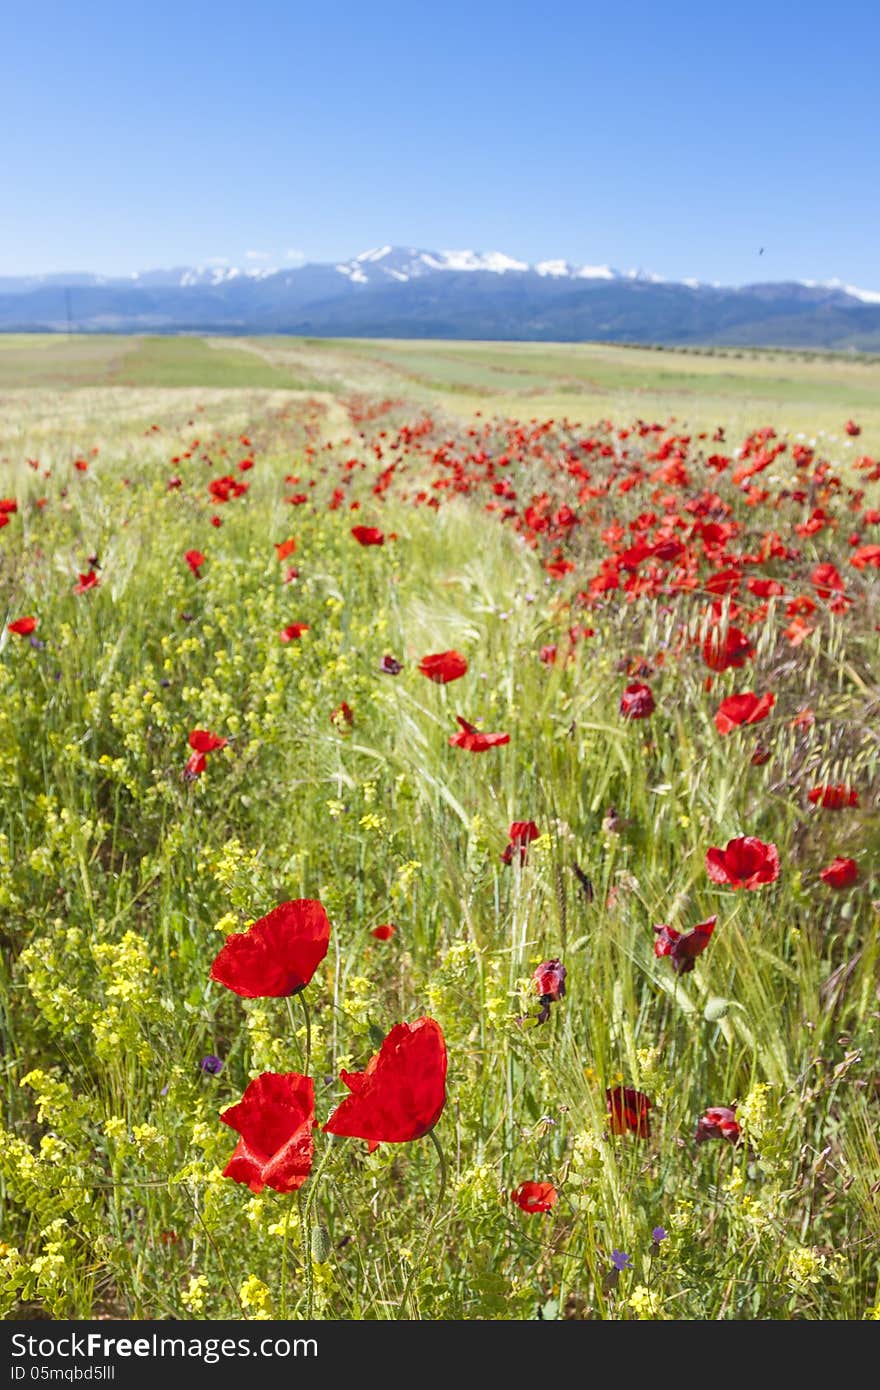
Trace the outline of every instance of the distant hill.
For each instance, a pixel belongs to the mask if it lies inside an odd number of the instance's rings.
[[[588,340],[686,345],[769,346],[880,352],[880,294],[839,283],[764,283],[735,287],[666,281],[647,273],[549,260],[531,266],[498,252],[434,252],[385,246],[337,264],[311,264],[278,270],[217,266],[150,271],[119,278],[75,273],[0,279],[0,331],[40,331],[198,333],[510,340],[570,342]]]

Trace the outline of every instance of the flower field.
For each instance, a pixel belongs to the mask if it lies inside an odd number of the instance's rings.
[[[382,361],[357,383],[241,390],[199,385],[10,395],[0,463],[0,1021],[3,1043],[0,1155],[0,1311],[5,1318],[849,1319],[880,1318],[880,1076],[878,1072],[880,429],[841,411],[833,439],[786,406],[791,425],[667,411],[645,419],[636,393],[615,417],[499,399],[480,384],[458,405],[386,376]]]

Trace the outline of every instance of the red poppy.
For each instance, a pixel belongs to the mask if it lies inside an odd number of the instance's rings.
[[[281,631],[280,636],[281,642],[286,644],[301,638],[304,633],[310,630],[310,625],[306,623],[294,623],[287,626]]]
[[[295,1073],[265,1072],[250,1082],[238,1103],[220,1113],[219,1118],[242,1136],[222,1174],[260,1194],[266,1185],[281,1193],[290,1193],[300,1188],[310,1174],[314,1152],[313,1129],[316,1125],[312,1078]]]
[[[340,732],[344,732],[354,724],[354,714],[347,702],[344,701],[331,712],[330,719],[333,724]]]
[[[510,1192],[511,1200],[523,1211],[530,1214],[547,1213],[551,1211],[558,1199],[557,1189],[550,1182],[524,1182]]]
[[[7,625],[7,630],[13,634],[23,636],[30,635],[36,629],[38,620],[32,616],[26,616],[11,622]]]
[[[362,525],[358,525],[350,529],[351,533],[361,546],[380,546],[384,544],[384,534],[379,528]]]
[[[880,569],[880,544],[869,544],[855,551],[850,560],[850,564],[858,569],[862,570],[870,566]]]
[[[641,1138],[649,1138],[651,1132],[649,1112],[653,1105],[644,1093],[629,1087],[618,1086],[606,1090],[606,1107],[611,1120],[611,1132],[618,1135],[630,1132]]]
[[[845,428],[847,435],[854,437],[858,437],[861,433],[861,427],[850,418],[846,423]]]
[[[769,692],[759,697],[750,691],[724,698],[713,719],[721,736],[730,733],[734,728],[744,725],[752,725],[765,719],[775,704],[775,695]]]
[[[515,854],[518,853],[520,863],[525,863],[528,853],[528,845],[539,837],[540,832],[533,821],[512,823],[509,829],[509,842],[501,856],[503,863],[510,864]]]
[[[674,972],[678,975],[693,971],[695,959],[706,949],[717,922],[716,914],[687,932],[682,933],[667,925],[655,925],[654,953],[659,958],[669,956]]]
[[[381,1142],[403,1143],[423,1137],[435,1126],[442,1112],[446,1097],[447,1054],[441,1027],[432,1019],[424,1016],[412,1024],[402,1023],[393,1027],[362,1073],[341,1072],[341,1078],[351,1093],[334,1111],[324,1128],[325,1132],[366,1139],[371,1153]]]
[[[647,718],[654,712],[655,704],[652,692],[649,686],[643,683],[636,682],[626,687],[621,697],[619,709],[621,715],[626,719],[633,720]]]
[[[441,653],[428,655],[423,658],[419,665],[420,672],[434,682],[445,684],[463,677],[468,669],[468,662],[461,654],[453,650]]]
[[[227,745],[228,741],[225,737],[217,735],[208,730],[194,729],[189,735],[188,741],[189,745],[194,751],[204,754],[220,750]]]
[[[837,857],[829,865],[821,871],[819,876],[823,882],[836,889],[842,889],[850,886],[857,881],[859,874],[858,864],[854,859]]]
[[[844,580],[834,565],[830,563],[824,563],[816,566],[811,573],[810,579],[819,597],[826,600],[831,597],[832,593],[842,593],[845,588]]]
[[[204,554],[198,550],[192,549],[185,552],[184,559],[193,574],[197,577],[199,576],[199,571],[206,561]]]
[[[288,997],[301,991],[309,983],[328,950],[331,928],[326,912],[318,900],[300,899],[282,903],[244,932],[230,935],[211,966],[210,976],[244,998]]]
[[[698,1122],[695,1135],[695,1142],[701,1143],[711,1139],[724,1139],[736,1144],[740,1137],[740,1128],[735,1118],[735,1109],[727,1107],[710,1107]]]
[[[86,574],[79,573],[78,581],[74,586],[74,593],[78,595],[99,586],[100,582],[97,574],[94,569],[90,569]]]
[[[809,802],[814,805],[820,805],[823,809],[836,810],[859,806],[858,792],[842,783],[836,785],[819,785],[810,790],[808,797]]]
[[[716,629],[711,630],[704,643],[703,655],[706,665],[714,671],[721,672],[732,667],[737,668],[742,667],[747,659],[754,655],[754,650],[747,636],[739,628],[731,626],[724,635]]]
[[[507,733],[482,733],[474,726],[460,716],[455,716],[461,731],[449,737],[450,746],[459,747],[467,751],[480,752],[493,747],[509,743],[511,736]]]
[[[18,504],[15,499],[7,498],[0,498],[0,515],[9,515],[18,512]]]
[[[371,930],[371,935],[377,939],[384,942],[390,940],[396,932],[396,926],[393,924],[383,924],[376,927]]]
[[[712,882],[729,885],[733,890],[742,888],[753,890],[777,880],[780,871],[779,856],[776,844],[763,842],[754,836],[732,838],[724,849],[712,847],[707,852],[705,862],[708,875]]]
[[[557,644],[548,644],[541,647],[539,655],[540,659],[545,665],[555,665],[557,657]]]
[[[536,968],[532,976],[533,982],[542,1002],[558,1002],[565,994],[566,969],[557,957],[544,962]]]
[[[290,538],[280,543],[276,543],[275,546],[277,557],[280,563],[290,555],[295,552],[297,545],[296,539]]]

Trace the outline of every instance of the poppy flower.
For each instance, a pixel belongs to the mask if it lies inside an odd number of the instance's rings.
[[[870,566],[880,569],[880,544],[869,544],[856,550],[850,559],[850,564],[858,569],[862,570]]]
[[[693,971],[695,959],[706,949],[717,922],[717,914],[703,922],[698,924],[690,931],[682,933],[667,925],[655,925],[654,953],[659,958],[669,956],[674,972],[679,975]]]
[[[206,558],[203,553],[198,550],[192,549],[185,552],[184,559],[193,574],[198,578],[200,569],[206,562]]]
[[[546,665],[554,665],[556,662],[558,649],[556,644],[545,644],[540,650],[539,657],[542,663]]]
[[[532,980],[539,997],[541,1008],[536,1020],[539,1024],[548,1021],[552,1004],[560,1001],[565,995],[566,969],[559,958],[553,958],[540,964],[533,973]]]
[[[229,741],[224,737],[207,730],[196,729],[190,732],[188,740],[189,745],[194,751],[205,754],[222,749]]]
[[[379,528],[362,525],[358,525],[351,528],[351,533],[361,546],[380,546],[384,544],[384,534]]]
[[[193,780],[204,772],[207,764],[207,754],[221,749],[227,745],[227,739],[206,730],[192,730],[188,739],[189,745],[193,752],[185,765],[184,776],[189,780]]]
[[[645,1094],[633,1088],[618,1086],[606,1090],[606,1108],[611,1120],[611,1132],[618,1135],[630,1132],[641,1138],[649,1138],[651,1132],[649,1114],[652,1104]]]
[[[845,430],[848,436],[857,437],[861,434],[861,427],[851,419],[846,421]]]
[[[456,716],[461,731],[449,737],[450,746],[459,747],[469,751],[478,752],[485,751],[493,747],[509,743],[511,736],[507,733],[482,733],[474,726],[460,716]]]
[[[503,862],[507,864],[511,863],[515,853],[518,853],[520,863],[524,863],[527,858],[529,844],[539,837],[540,833],[534,822],[513,822],[509,829],[509,842],[501,856]]]
[[[810,578],[812,584],[820,598],[827,599],[831,597],[832,593],[842,593],[845,588],[844,580],[834,565],[830,563],[824,563],[816,566],[811,573]]]
[[[371,1152],[382,1142],[401,1143],[421,1138],[433,1128],[442,1113],[446,1098],[447,1053],[441,1028],[432,1018],[423,1017],[411,1024],[401,1023],[393,1027],[362,1073],[341,1072],[341,1078],[351,1093],[334,1111],[323,1128],[326,1132],[365,1139]]]
[[[275,546],[278,562],[283,562],[287,557],[295,552],[297,545],[295,538],[290,538],[280,543],[276,543]]]
[[[354,714],[347,702],[344,701],[331,712],[330,719],[333,724],[340,732],[344,732],[354,724]]]
[[[511,1200],[523,1211],[529,1214],[547,1213],[551,1211],[558,1199],[558,1194],[554,1185],[548,1182],[536,1182],[531,1181],[522,1183],[510,1193]]]
[[[619,709],[621,715],[626,719],[633,720],[647,718],[654,712],[655,704],[652,692],[649,686],[643,683],[637,682],[626,687],[621,697]]]
[[[763,842],[754,836],[732,838],[724,849],[713,847],[707,851],[705,862],[708,875],[712,882],[726,884],[736,890],[742,888],[753,890],[777,880],[780,871],[779,856],[776,844]]]
[[[377,939],[384,942],[390,940],[396,932],[396,926],[393,924],[383,924],[376,927],[371,930],[371,935]]]
[[[747,659],[754,655],[754,650],[746,634],[732,625],[723,636],[718,630],[711,630],[703,645],[703,657],[706,665],[713,671],[722,672],[732,667],[737,668],[742,667]]]
[[[428,655],[423,658],[419,665],[420,672],[434,682],[445,684],[458,679],[468,671],[468,662],[461,654],[454,650],[441,653]]]
[[[701,1143],[711,1139],[725,1139],[735,1144],[740,1140],[740,1128],[735,1118],[735,1109],[727,1107],[710,1107],[698,1122],[695,1134],[695,1142]]]
[[[723,736],[731,732],[734,728],[746,725],[752,725],[765,719],[775,704],[775,695],[769,692],[759,697],[750,691],[724,698],[714,716],[714,721],[719,733]]]
[[[396,676],[402,671],[403,667],[401,662],[389,654],[385,654],[380,663],[379,669],[381,673]]]
[[[9,515],[18,512],[18,504],[15,499],[7,498],[0,498],[0,515]]]
[[[38,620],[32,616],[26,616],[11,622],[7,625],[7,630],[13,634],[23,636],[30,635],[36,629]]]
[[[837,857],[829,865],[821,871],[819,876],[823,882],[836,889],[842,889],[850,886],[857,881],[859,874],[857,863],[854,859]]]
[[[288,997],[300,992],[309,983],[328,950],[331,926],[322,904],[318,900],[300,899],[280,904],[246,931],[230,935],[211,966],[210,977],[241,996],[247,998]]]
[[[286,644],[301,638],[304,633],[310,630],[310,625],[306,623],[294,623],[285,627],[280,634],[280,639],[282,643]]]
[[[835,785],[819,785],[810,790],[808,797],[809,802],[814,805],[820,805],[823,809],[836,810],[859,806],[858,794],[854,789],[842,784]]]
[[[79,595],[99,586],[100,582],[97,574],[94,569],[90,569],[86,574],[79,573],[78,581],[74,586],[74,593]]]
[[[290,1193],[300,1188],[310,1174],[314,1152],[313,1129],[316,1125],[312,1079],[299,1074],[265,1072],[251,1081],[237,1104],[221,1112],[219,1118],[242,1136],[222,1174],[260,1194],[266,1185],[281,1193]]]

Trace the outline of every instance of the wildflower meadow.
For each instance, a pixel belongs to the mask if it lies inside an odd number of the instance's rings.
[[[588,393],[551,403],[509,382],[501,396],[476,348],[445,397],[373,360],[354,383],[300,343],[297,384],[171,383],[6,389],[0,464],[0,1015],[3,1037],[0,1154],[0,1310],[5,1318],[656,1320],[880,1318],[880,1079],[878,1075],[880,429],[827,402],[817,429],[805,389],[766,418],[755,403],[663,402],[662,382],[595,410]]]

